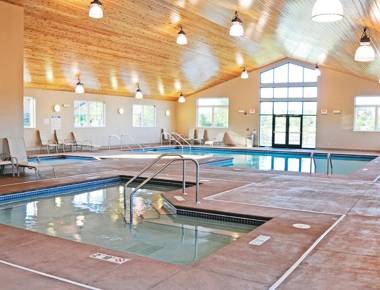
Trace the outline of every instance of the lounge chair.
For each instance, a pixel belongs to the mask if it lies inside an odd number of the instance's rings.
[[[28,160],[26,148],[24,139],[22,138],[7,138],[8,147],[9,149],[9,153],[11,160],[15,166],[18,177],[20,174],[20,168],[25,169],[25,168],[30,169],[35,171],[35,174],[38,179],[39,175],[39,169],[43,166],[41,166],[37,163],[29,162]],[[55,170],[53,166],[52,169],[54,177],[56,177]]]
[[[213,146],[217,145],[222,146],[224,145],[224,139],[225,133],[220,133],[218,134],[217,135],[215,139],[212,139],[208,140],[204,139],[206,140],[204,144],[208,146]]]
[[[205,130],[201,128],[199,128],[195,130],[195,134],[194,143],[196,144],[200,144],[201,146],[204,142],[204,138]]]
[[[0,154],[0,173],[2,174],[4,173],[4,169],[8,166],[11,166],[12,168],[12,176],[15,176],[14,168],[15,170],[15,164],[13,164],[12,160],[7,160],[7,158],[5,158],[5,154]]]
[[[162,129],[161,130],[161,145],[171,145],[172,140],[171,139],[170,135],[166,130]]]
[[[71,140],[76,148],[80,148],[81,152],[82,151],[84,150],[82,149],[88,147],[92,152],[96,146],[98,148],[101,146],[97,145],[94,145],[91,140],[79,140],[76,138],[76,134],[74,132],[70,132],[70,136]]]
[[[42,153],[46,147],[46,151],[49,155],[50,154],[50,150],[54,150],[57,154],[58,152],[58,145],[54,143],[51,141],[47,141],[47,139],[42,137],[40,130],[37,130],[36,133],[37,140],[37,144],[40,148],[40,153]]]
[[[190,128],[188,132],[188,137],[186,138],[186,142],[187,140],[190,144],[194,144],[195,136],[196,138],[195,134],[195,130],[194,128]]]

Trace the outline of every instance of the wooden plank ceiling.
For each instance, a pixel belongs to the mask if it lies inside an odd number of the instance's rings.
[[[355,63],[353,57],[364,25],[369,27],[375,46],[380,42],[380,0],[341,0],[345,10],[345,19],[336,23],[323,24],[311,22],[311,12],[314,0],[126,0],[103,0],[104,18],[97,21],[88,17],[89,0],[7,0],[25,8],[25,87],[72,91],[76,80],[75,74],[79,72],[87,91],[102,94],[128,96],[133,95],[138,81],[146,97],[165,99],[177,99],[179,90],[188,95],[238,76],[244,64],[251,70],[283,58],[289,57],[334,68],[375,80],[380,76],[380,59],[370,64]],[[246,30],[246,37],[238,39],[229,37],[228,30],[234,10],[239,10]],[[176,37],[180,24],[188,35],[189,44],[183,47],[176,44]]]

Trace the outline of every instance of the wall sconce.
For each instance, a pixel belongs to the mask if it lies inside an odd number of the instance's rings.
[[[53,108],[54,112],[59,113],[61,110],[61,106],[59,104],[55,104]]]
[[[167,109],[165,113],[166,117],[170,117],[171,113],[169,109],[168,110]]]
[[[120,108],[117,110],[118,114],[123,115],[124,113],[124,108]]]
[[[256,109],[254,108],[250,108],[249,113],[250,114],[255,114],[256,113]]]
[[[328,110],[324,108],[320,110],[320,114],[323,115],[327,115],[328,114]]]

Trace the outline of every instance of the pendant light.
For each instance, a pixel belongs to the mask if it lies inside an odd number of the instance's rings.
[[[315,69],[315,74],[317,78],[321,76],[321,72],[318,64],[316,64]]]
[[[96,19],[100,19],[103,18],[103,13],[102,2],[101,4],[100,0],[93,0],[90,5],[89,12],[89,17]]]
[[[244,28],[242,22],[242,20],[238,17],[238,13],[239,12],[235,11],[235,15],[233,19],[232,20],[230,30],[229,32],[230,36],[236,37],[240,37],[244,35]]]
[[[374,60],[375,58],[375,51],[371,44],[371,40],[368,31],[367,27],[365,27],[362,35],[360,41],[360,45],[357,49],[355,53],[355,61],[362,62],[370,62]]]
[[[144,96],[143,95],[142,91],[139,86],[139,84],[137,84],[137,89],[135,94],[135,98],[138,99],[143,99]]]
[[[333,22],[341,20],[344,16],[343,7],[340,1],[341,0],[317,0],[314,5],[312,11],[312,20],[316,22]]]
[[[183,29],[181,25],[180,28],[180,30],[177,35],[177,41],[176,39],[177,44],[182,45],[187,45],[188,43],[187,37],[186,34]]]
[[[80,77],[78,75],[78,80],[75,87],[75,93],[80,94],[86,93],[85,92],[84,84],[80,81]]]
[[[247,70],[245,66],[241,74],[241,79],[248,79],[249,77],[248,71]]]
[[[180,103],[185,103],[186,101],[186,99],[183,95],[181,91],[179,98],[178,99],[179,104]]]

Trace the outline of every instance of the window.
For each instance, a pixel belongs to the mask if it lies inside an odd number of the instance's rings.
[[[201,98],[197,100],[197,128],[228,128],[229,108],[229,98]]]
[[[74,127],[78,128],[81,127],[105,127],[105,103],[98,101],[83,101],[75,100],[74,103]]]
[[[133,127],[149,127],[151,128],[156,127],[156,107],[153,105],[133,105]]]
[[[354,129],[356,131],[380,131],[380,97],[376,96],[369,97],[365,96],[360,96],[355,98],[355,106]]]
[[[35,102],[35,98],[33,97],[25,96],[24,98],[24,102],[23,106],[24,110],[24,128],[34,128],[36,127],[36,123],[35,121],[36,117]]]
[[[274,115],[297,115],[302,116],[302,148],[315,148],[316,130],[317,99],[318,95],[318,77],[313,69],[294,63],[289,62],[283,63],[283,62],[265,71],[261,72],[260,77],[260,125],[259,142],[260,146],[272,146],[273,132],[273,125]]]

